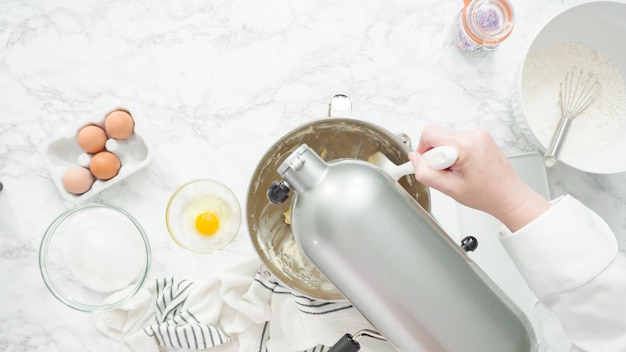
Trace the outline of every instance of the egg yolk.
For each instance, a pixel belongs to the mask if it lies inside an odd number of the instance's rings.
[[[200,214],[196,217],[195,224],[196,229],[200,234],[208,236],[212,235],[216,233],[219,227],[219,219],[215,213],[211,212],[205,212]]]

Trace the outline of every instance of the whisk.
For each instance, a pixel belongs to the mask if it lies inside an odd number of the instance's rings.
[[[567,73],[564,80],[560,85],[560,95],[561,117],[557,127],[553,135],[549,146],[544,156],[544,162],[547,167],[552,167],[556,164],[560,150],[572,121],[579,115],[596,99],[599,87],[597,76],[591,73],[585,73],[581,70],[574,69]]]

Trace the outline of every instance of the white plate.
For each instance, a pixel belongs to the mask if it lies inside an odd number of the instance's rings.
[[[153,150],[151,146],[146,140],[141,125],[142,116],[138,108],[129,106],[118,106],[108,109],[104,109],[73,127],[65,130],[58,135],[44,143],[40,148],[55,184],[63,198],[74,203],[83,202],[117,183],[146,166],[152,160]],[[86,154],[77,143],[77,133],[84,125],[95,124],[103,128],[106,115],[115,110],[124,110],[130,113],[135,122],[134,133],[126,139],[117,141],[114,153],[120,158],[121,168],[116,176],[106,181],[96,180],[90,190],[80,195],[75,195],[65,190],[61,180],[65,171],[71,167],[81,165],[80,156]]]

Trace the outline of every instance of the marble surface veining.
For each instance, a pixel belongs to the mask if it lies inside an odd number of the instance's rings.
[[[226,250],[210,256],[196,256],[177,247],[168,236],[163,217],[169,196],[181,183],[197,178],[213,178],[229,185],[244,205],[247,187],[258,161],[275,140],[300,124],[326,116],[328,100],[337,92],[351,96],[354,116],[396,132],[407,132],[416,143],[422,125],[432,123],[460,129],[481,128],[489,130],[506,154],[537,150],[513,112],[519,66],[529,43],[542,23],[574,3],[551,0],[514,1],[517,24],[510,38],[495,51],[487,54],[463,54],[453,45],[450,34],[452,20],[461,7],[461,1],[299,1],[291,0],[145,1],[80,1],[4,0],[0,2],[0,181],[5,185],[0,197],[0,351],[117,351],[119,343],[103,335],[94,327],[95,316],[70,310],[50,296],[39,275],[37,258],[40,240],[50,221],[72,205],[63,200],[55,187],[38,147],[62,128],[72,127],[104,108],[126,104],[137,106],[135,115],[153,146],[155,158],[147,167],[91,200],[120,206],[135,216],[149,233],[153,252],[152,277],[183,273],[194,276],[223,267],[230,257],[254,255],[244,223],[236,240]],[[553,197],[570,192],[605,218],[616,234],[622,249],[626,248],[626,175],[591,175],[560,164],[548,174]]]

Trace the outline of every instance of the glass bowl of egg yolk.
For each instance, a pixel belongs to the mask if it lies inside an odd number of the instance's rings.
[[[169,200],[166,211],[166,224],[171,238],[180,246],[194,252],[205,254],[217,251],[226,247],[236,236],[239,231],[241,223],[241,210],[238,200],[232,191],[222,183],[208,179],[199,179],[184,184],[176,190]]]

